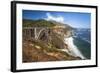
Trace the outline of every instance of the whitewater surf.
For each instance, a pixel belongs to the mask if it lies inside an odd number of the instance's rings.
[[[77,57],[79,57],[83,59],[86,59],[79,50],[75,45],[73,41],[74,40],[73,37],[68,37],[70,38],[65,38],[64,40],[67,45],[68,43],[68,47],[70,52],[69,53],[74,56]],[[68,52],[68,51],[67,50],[67,52]]]

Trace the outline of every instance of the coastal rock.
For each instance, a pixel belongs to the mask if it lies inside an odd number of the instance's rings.
[[[72,55],[72,50],[71,52],[72,47],[69,47],[69,44],[67,44],[71,42],[67,42],[66,44],[65,39],[66,38],[68,38],[72,36],[73,34],[73,28],[66,24],[66,27],[65,24],[56,22],[54,21],[38,20],[34,21],[30,20],[23,20],[23,46],[22,44],[23,49],[22,54],[23,52],[23,62],[37,62],[52,61],[59,61],[74,60],[78,60],[82,59],[79,57],[81,56],[75,55],[76,56]],[[67,52],[62,50],[62,49],[66,49],[68,50]]]

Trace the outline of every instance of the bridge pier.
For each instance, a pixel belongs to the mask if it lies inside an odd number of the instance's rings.
[[[23,29],[23,37],[27,39],[30,38],[35,39],[36,40],[40,38],[38,37],[40,37],[42,32],[46,34],[47,37],[48,35],[48,29],[46,28],[33,27],[32,28],[30,27],[26,27],[24,28]]]
[[[34,28],[34,38],[37,39],[37,31],[36,30],[38,29]]]

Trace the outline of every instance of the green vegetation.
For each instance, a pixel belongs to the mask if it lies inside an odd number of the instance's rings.
[[[29,20],[23,19],[23,27],[52,27],[56,25],[57,24],[52,23],[52,22],[41,19],[37,20]]]
[[[57,61],[72,60],[78,60],[81,58],[72,56],[66,52],[62,51],[62,49],[65,49],[65,46],[67,50],[68,48],[67,44],[64,43],[64,33],[66,36],[66,34],[70,36],[71,34],[72,33],[68,34],[67,34],[70,30],[71,32],[72,27],[70,27],[70,26],[66,24],[67,25],[54,21],[48,21],[41,19],[37,20],[33,20],[23,19],[23,27],[53,27],[55,28],[51,29],[44,30],[49,32],[46,32],[48,33],[42,32],[40,33],[44,35],[40,35],[38,39],[36,39],[32,36],[26,37],[28,36],[23,36],[23,62],[36,62],[51,61]],[[38,30],[38,31],[42,29],[42,28]],[[34,34],[34,32],[31,33]],[[55,27],[53,26],[57,26]],[[59,28],[60,26],[60,30]]]
[[[36,20],[24,19],[23,20],[23,27],[52,27],[58,25],[58,26],[61,25],[66,27],[66,30],[70,30],[75,29],[73,28],[67,24],[64,24],[59,22],[53,21],[49,21],[42,19]]]

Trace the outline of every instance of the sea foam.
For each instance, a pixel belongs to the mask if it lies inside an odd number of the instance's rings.
[[[68,47],[71,55],[82,58],[82,59],[86,59],[85,58],[75,45],[73,41],[74,40],[73,37],[68,37],[70,38],[65,38],[65,43],[68,44]]]

